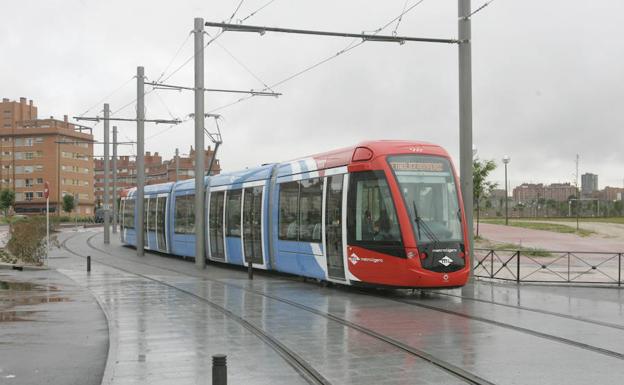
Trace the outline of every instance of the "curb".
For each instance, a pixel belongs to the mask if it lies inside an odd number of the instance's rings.
[[[35,271],[44,270],[49,270],[49,266],[34,266],[30,265],[10,264],[0,262],[0,269],[2,269],[9,270],[7,269],[18,270]]]

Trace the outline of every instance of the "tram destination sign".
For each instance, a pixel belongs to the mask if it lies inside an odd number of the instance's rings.
[[[445,171],[444,163],[439,162],[410,160],[402,160],[400,161],[394,161],[390,163],[392,168],[396,171],[412,171],[435,172],[441,172]]]

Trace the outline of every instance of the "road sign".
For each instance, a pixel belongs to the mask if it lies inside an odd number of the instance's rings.
[[[44,198],[48,199],[49,197],[49,184],[46,180],[44,184],[44,189],[43,194],[44,192]]]

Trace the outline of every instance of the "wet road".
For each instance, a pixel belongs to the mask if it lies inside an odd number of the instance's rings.
[[[55,260],[64,273],[86,286],[103,301],[115,327],[118,356],[112,370],[112,383],[153,383],[157,380],[176,378],[176,383],[201,383],[208,377],[209,357],[215,353],[226,353],[230,358],[231,383],[302,383],[302,377],[272,348],[237,322],[206,302],[211,301],[274,337],[308,363],[330,383],[376,384],[381,383],[464,383],[462,379],[408,351],[421,352],[492,384],[584,384],[588,382],[619,385],[624,375],[624,329],[620,291],[611,289],[578,289],[504,286],[478,283],[471,298],[459,298],[460,291],[447,291],[422,297],[393,294],[386,298],[345,289],[325,288],[284,277],[257,274],[253,281],[246,280],[244,271],[211,265],[200,273],[191,263],[149,254],[139,259],[133,250],[114,245],[103,247],[100,234],[87,243],[94,233],[73,234],[66,244],[73,252],[94,257],[94,272],[89,276],[83,273],[84,260],[61,250],[58,254],[69,258]],[[376,335],[404,344],[406,350],[380,340]],[[123,271],[100,264],[96,261],[120,267]]]
[[[26,271],[0,270],[0,384],[38,385],[43,384],[96,385],[101,383],[108,350],[108,331],[105,317],[94,298],[74,282],[56,271]]]

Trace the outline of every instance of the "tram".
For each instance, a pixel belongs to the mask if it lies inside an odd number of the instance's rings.
[[[457,287],[464,285],[469,277],[470,254],[464,210],[457,177],[448,153],[438,145],[411,141],[368,141],[357,145],[290,161],[205,177],[205,212],[199,213],[194,209],[195,179],[144,187],[144,213],[145,249],[195,259],[195,215],[205,215],[205,258],[210,261],[239,265],[252,264],[254,268],[277,271],[341,284],[404,288]],[[136,188],[123,191],[121,202],[121,237],[124,244],[136,247]]]

